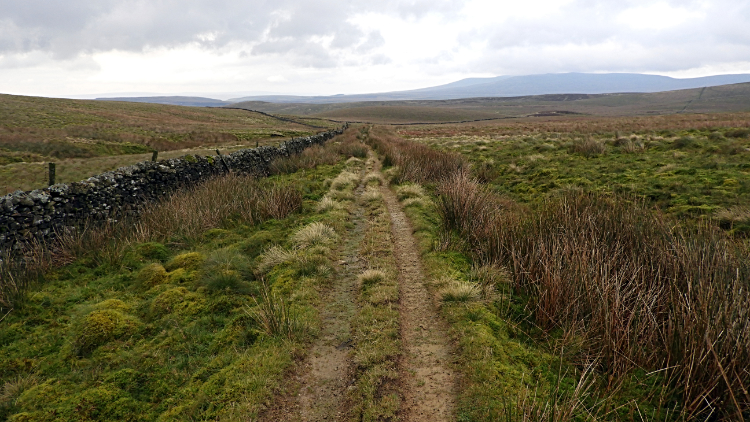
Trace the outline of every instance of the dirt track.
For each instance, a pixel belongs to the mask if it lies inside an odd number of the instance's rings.
[[[411,422],[434,422],[455,420],[454,409],[455,374],[451,367],[451,350],[447,328],[437,313],[432,300],[425,286],[419,255],[409,222],[401,208],[394,193],[387,188],[381,188],[391,218],[393,237],[395,241],[395,254],[398,265],[401,300],[401,334],[405,353],[401,366],[404,403],[402,410],[403,420]]]

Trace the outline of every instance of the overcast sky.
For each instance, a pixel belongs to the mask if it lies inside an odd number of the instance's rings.
[[[750,73],[750,0],[661,1],[609,0],[348,0],[0,0],[0,93],[51,96],[128,92],[181,93],[275,93],[328,95],[412,89],[446,83],[466,77],[571,72],[636,72],[688,77],[727,73]]]

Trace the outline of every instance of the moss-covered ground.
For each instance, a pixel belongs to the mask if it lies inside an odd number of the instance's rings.
[[[46,274],[43,284],[29,291],[23,304],[2,317],[0,329],[0,418],[14,421],[151,420],[251,420],[268,404],[293,362],[305,353],[305,345],[316,332],[318,295],[334,274],[330,262],[336,251],[323,245],[300,244],[298,231],[314,222],[324,222],[340,233],[345,227],[339,218],[316,210],[317,202],[327,190],[326,180],[336,175],[344,164],[340,164],[273,178],[282,183],[294,183],[304,194],[302,210],[281,220],[272,219],[253,226],[230,220],[204,233],[201,240],[191,243],[144,243],[129,248],[116,266],[84,257]],[[271,260],[267,255],[274,245],[290,252],[286,259]]]

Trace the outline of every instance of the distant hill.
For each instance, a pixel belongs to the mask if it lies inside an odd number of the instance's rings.
[[[550,94],[530,96],[469,98],[441,100],[373,101],[322,104],[298,103],[244,102],[231,105],[233,107],[278,114],[306,116],[344,121],[364,121],[378,123],[440,122],[539,116],[559,116],[575,114],[606,116],[663,115],[685,113],[750,112],[750,82],[702,88],[649,93],[581,94]]]
[[[750,74],[724,75],[696,78],[680,79],[663,76],[625,73],[599,74],[576,73],[516,76],[503,76],[491,78],[471,78],[444,85],[414,90],[366,94],[326,96],[290,96],[278,95],[254,96],[230,99],[229,102],[261,101],[275,103],[303,103],[318,104],[375,101],[433,100],[491,97],[509,97],[554,94],[595,94],[618,93],[649,93],[750,82]]]
[[[151,97],[120,97],[96,98],[96,100],[103,101],[117,101],[130,102],[149,103],[171,105],[206,107],[219,107],[231,104],[231,102],[227,102],[220,100],[210,98],[200,97],[176,96],[155,96]]]

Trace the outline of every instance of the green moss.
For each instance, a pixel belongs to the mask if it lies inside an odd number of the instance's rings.
[[[108,299],[95,305],[95,309],[99,310],[102,309],[109,309],[121,311],[126,312],[131,308],[122,301],[118,299]]]
[[[138,281],[142,283],[145,287],[151,287],[169,282],[169,278],[166,270],[162,265],[157,263],[153,263],[142,268],[138,273],[137,277]]]
[[[165,265],[165,269],[169,271],[173,271],[179,268],[190,270],[195,270],[199,268],[205,260],[205,256],[198,252],[190,252],[186,253],[180,254],[174,257]]]
[[[205,304],[198,294],[192,293],[183,287],[177,287],[165,291],[158,295],[153,301],[150,308],[153,315],[159,316],[174,313],[178,313],[188,315],[193,315],[198,313],[204,309]]]
[[[190,282],[194,280],[195,271],[187,271],[183,268],[177,268],[177,269],[168,273],[169,283],[174,284],[181,284]]]
[[[189,163],[197,163],[197,160],[195,156],[191,155],[186,155],[182,158]]]
[[[112,340],[135,333],[138,329],[139,323],[134,317],[126,315],[117,310],[110,309],[96,310],[87,315],[78,327],[74,343],[77,354],[85,354],[89,353],[96,348]]]
[[[169,256],[169,250],[163,244],[156,242],[149,242],[140,244],[135,247],[135,251],[141,256],[147,259],[154,260],[162,261],[166,261]]]

